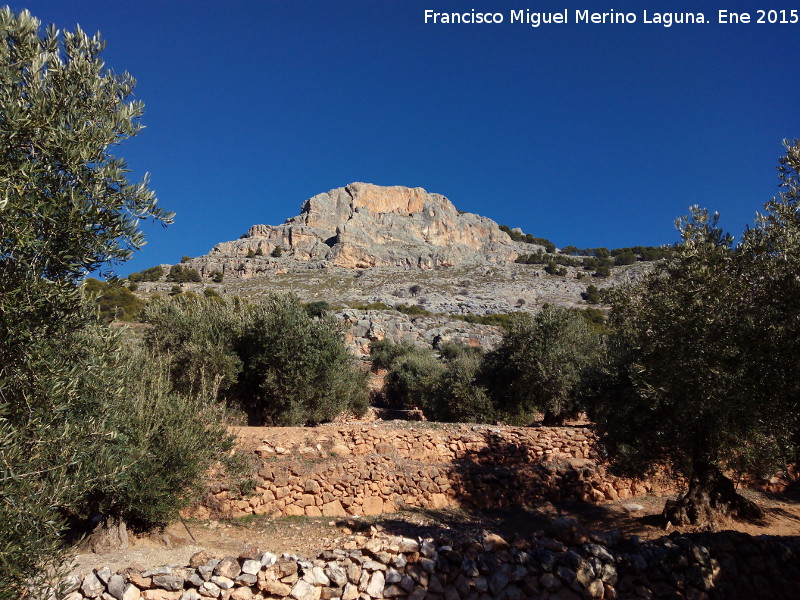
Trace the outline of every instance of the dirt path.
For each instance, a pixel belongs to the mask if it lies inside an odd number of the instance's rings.
[[[599,505],[575,504],[554,505],[549,502],[533,507],[474,511],[452,510],[430,510],[408,511],[360,519],[354,518],[341,519],[300,517],[273,518],[266,516],[224,521],[191,521],[187,523],[194,540],[181,522],[170,525],[164,532],[133,539],[129,548],[102,555],[83,553],[77,555],[73,573],[84,574],[101,566],[109,566],[113,571],[130,566],[145,568],[166,564],[183,566],[193,553],[203,549],[216,556],[251,554],[258,551],[313,556],[324,550],[336,548],[350,549],[362,546],[373,528],[396,534],[434,537],[455,540],[471,537],[483,530],[496,531],[511,541],[516,537],[525,537],[545,527],[556,516],[574,517],[592,529],[618,529],[625,535],[637,535],[644,539],[659,538],[667,533],[656,523],[667,497],[640,496],[636,498]],[[758,535],[800,536],[800,498],[781,497],[746,491],[746,495],[756,500],[766,512],[762,523],[724,522],[723,527]]]

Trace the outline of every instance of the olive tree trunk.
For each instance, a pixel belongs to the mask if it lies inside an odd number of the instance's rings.
[[[662,514],[665,520],[674,525],[698,525],[716,528],[717,519],[724,516],[750,520],[763,518],[763,511],[753,502],[736,493],[733,482],[721,472],[715,464],[695,463],[688,490],[674,501],[668,501]]]

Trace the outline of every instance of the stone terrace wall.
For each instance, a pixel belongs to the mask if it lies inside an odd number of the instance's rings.
[[[238,517],[253,514],[324,516],[371,515],[393,512],[404,507],[439,508],[464,506],[487,507],[532,504],[543,500],[601,502],[667,489],[664,483],[623,479],[610,475],[600,463],[594,434],[588,427],[526,428],[455,425],[443,426],[418,424],[399,427],[352,425],[333,425],[310,429],[296,427],[293,440],[290,429],[263,429],[262,443],[254,449],[260,463],[253,493],[244,498],[221,479],[211,484],[202,504],[186,512],[186,516],[205,518],[213,516]],[[283,442],[275,441],[270,434],[282,437]]]
[[[278,557],[268,552],[238,557],[212,558],[202,552],[194,555],[187,567],[160,567],[142,572],[128,567],[114,574],[108,568],[96,570],[82,578],[74,576],[62,582],[66,600],[172,600],[290,598],[297,600],[368,600],[385,598],[419,600],[521,600],[529,598],[548,600],[635,599],[667,598],[677,600],[797,599],[800,595],[800,542],[797,538],[753,537],[735,532],[670,536],[649,543],[586,531],[567,519],[556,519],[547,537],[542,533],[510,545],[497,535],[484,534],[472,541],[446,545],[435,540],[381,536],[366,540],[362,549],[325,551],[313,560],[285,555]]]

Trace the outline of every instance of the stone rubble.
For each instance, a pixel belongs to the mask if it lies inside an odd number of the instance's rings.
[[[617,532],[590,532],[571,519],[558,518],[546,532],[509,543],[497,535],[486,532],[475,539],[457,542],[392,536],[373,528],[372,537],[360,549],[324,551],[314,559],[267,553],[217,559],[198,552],[186,567],[161,567],[153,577],[129,567],[109,576],[101,568],[79,579],[73,576],[61,582],[61,595],[66,600],[200,600],[204,599],[239,600],[290,598],[297,600],[370,600],[374,599],[445,600],[522,600],[529,597],[546,600],[639,599],[733,600],[743,598],[795,599],[800,596],[800,539],[764,536],[754,537],[736,532],[673,535],[645,543],[634,536],[626,540]]]

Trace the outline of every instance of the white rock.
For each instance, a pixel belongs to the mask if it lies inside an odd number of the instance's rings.
[[[319,600],[321,593],[321,588],[314,586],[302,579],[299,579],[294,585],[289,595],[297,600]]]
[[[277,561],[277,556],[269,552],[264,552],[261,557],[261,564],[266,567],[273,566]]]
[[[165,565],[164,566],[160,566],[144,572],[142,573],[142,577],[150,577],[160,575],[172,575],[172,567]]]
[[[105,586],[103,584],[94,573],[90,573],[84,577],[83,584],[80,586],[84,596],[90,598],[95,598],[100,597],[105,590]]]
[[[96,571],[97,578],[105,584],[107,584],[112,574],[111,570],[106,566],[101,569]]]
[[[213,576],[210,581],[215,584],[222,590],[228,590],[234,588],[234,582],[232,579],[222,576]]]
[[[350,584],[352,583],[347,583],[344,587],[342,595],[342,600],[356,600],[359,596],[359,591],[356,585]]]
[[[335,563],[331,563],[326,567],[324,571],[326,576],[338,587],[344,586],[347,582],[347,575],[344,569]]]
[[[261,561],[251,560],[245,560],[242,565],[241,571],[246,574],[257,575],[261,569],[262,565]]]
[[[202,584],[198,590],[198,593],[202,596],[215,598],[219,596],[221,592],[220,588],[213,582],[207,581]]]
[[[372,576],[367,587],[366,592],[368,595],[374,598],[380,598],[383,596],[383,592],[385,585],[385,578],[382,571],[375,571]]]
[[[330,585],[330,580],[325,574],[322,568],[316,566],[306,571],[303,577],[304,580],[313,585],[327,586]]]
[[[61,593],[65,595],[71,593],[75,591],[80,587],[81,583],[81,578],[76,575],[70,575],[61,580],[60,585],[59,583]]]
[[[128,584],[123,595],[122,600],[138,600],[141,596],[141,592],[138,587],[132,584]]]

